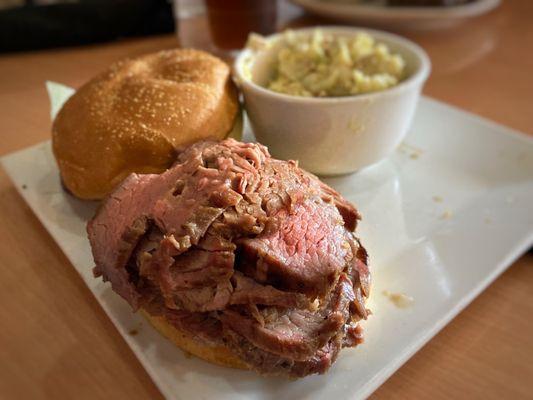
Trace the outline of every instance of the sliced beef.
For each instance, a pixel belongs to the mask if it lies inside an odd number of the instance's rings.
[[[189,311],[203,312],[207,311],[222,310],[226,307],[231,297],[232,287],[229,281],[224,281],[214,286],[210,286],[176,291],[172,302],[166,304],[168,307],[182,309]]]
[[[321,196],[324,201],[331,202],[336,206],[339,212],[342,216],[346,227],[349,231],[354,231],[357,225],[357,221],[361,219],[360,215],[352,204],[345,199],[335,190],[324,183],[318,180],[320,188],[322,196]]]
[[[213,313],[201,312],[190,312],[182,310],[173,310],[165,306],[163,299],[156,298],[151,301],[143,305],[143,308],[153,316],[162,316],[168,322],[179,330],[196,338],[203,341],[207,344],[221,344],[222,332],[222,325]]]
[[[275,215],[278,222],[276,229],[267,229],[260,235],[254,238],[243,239],[239,242],[247,258],[246,272],[260,282],[268,282],[287,290],[297,291],[314,296],[324,296],[330,290],[338,275],[345,268],[348,259],[353,257],[342,219],[334,206],[326,203],[319,203],[314,200],[309,200],[297,206],[292,212],[283,209]]]
[[[355,299],[352,304],[353,319],[365,319],[368,317],[369,313],[365,306],[366,299],[370,293],[371,278],[367,264],[368,260],[368,256],[366,251],[357,238],[355,240],[351,242],[353,256],[351,263],[347,266],[346,271],[354,286]],[[357,315],[360,318],[356,318]]]
[[[201,142],[191,146],[180,154],[175,165],[161,175],[131,175],[104,203],[87,227],[96,266],[94,272],[111,282],[112,286],[135,310],[141,307],[151,314],[161,316],[178,329],[210,344],[225,345],[252,368],[262,373],[287,375],[296,377],[325,372],[335,360],[341,347],[352,347],[362,342],[361,319],[366,319],[369,313],[364,305],[370,289],[367,253],[353,232],[360,217],[355,208],[338,193],[298,167],[297,162],[274,160],[263,145],[241,143],[230,139],[220,142]]]
[[[191,249],[191,250],[175,258],[172,266],[170,270],[174,287],[186,288],[201,287],[208,285],[218,284],[219,282],[229,280],[233,273],[234,253],[229,251],[209,251],[198,249]]]
[[[359,323],[351,323],[348,325],[346,325],[343,340],[343,344],[342,342],[343,347],[354,347],[362,343],[364,338],[363,335],[363,330]]]
[[[150,234],[146,240],[147,244],[141,244],[135,256],[137,260],[138,272],[139,276],[147,281],[153,286],[158,287],[167,307],[174,309],[181,309],[200,312],[222,309],[226,306],[233,290],[230,279],[233,274],[234,253],[230,251],[210,251],[199,248],[190,248],[187,252],[176,255],[179,244],[167,237],[163,237],[158,243],[153,243],[152,238],[156,235]]]
[[[355,283],[359,282],[363,293],[367,298],[370,292],[371,276],[368,267],[368,255],[366,249],[362,246],[360,242],[353,233],[350,233],[353,239],[349,241],[354,256],[348,266],[347,271],[353,282]]]
[[[312,374],[322,374],[326,372],[335,361],[342,346],[342,334],[338,332],[332,339],[316,352],[313,356],[306,360],[298,362],[295,362],[291,370],[290,375],[297,377],[303,377]]]
[[[200,248],[209,251],[226,251],[235,252],[236,246],[232,241],[234,233],[232,229],[228,225],[221,221],[214,221],[208,229],[206,233],[202,238],[198,244],[198,248]]]
[[[252,316],[245,316],[231,309],[225,309],[219,320],[224,324],[244,337],[257,347],[269,352],[296,360],[304,360],[311,356],[331,338],[343,325],[343,321],[336,315],[329,317],[323,317],[319,315],[299,310],[295,310],[277,315],[276,319],[262,326]]]
[[[295,377],[303,377],[312,374],[323,374],[328,370],[335,360],[341,348],[340,338],[342,335],[338,334],[333,339],[320,349],[310,358],[300,361],[270,353],[255,346],[245,338],[232,330],[224,329],[224,343],[252,369],[262,374],[269,375],[281,375]]]
[[[149,197],[144,201],[139,201],[137,193],[142,193],[145,187],[149,186],[154,176],[145,175],[141,176],[133,174],[114,192],[100,208],[96,216],[87,225],[95,265],[94,272],[95,276],[102,276],[105,281],[111,281],[113,290],[125,299],[136,310],[139,303],[139,295],[135,287],[130,281],[129,275],[125,267],[138,240],[143,236],[148,225],[147,220],[142,211],[153,200]]]
[[[305,296],[298,293],[282,291],[268,285],[261,285],[252,279],[245,276],[239,272],[235,271],[232,278],[234,289],[229,302],[231,305],[250,304],[276,306],[287,308],[305,308],[309,306],[309,299]]]
[[[186,251],[190,246],[198,243],[215,220],[220,217],[226,208],[236,205],[243,197],[231,188],[235,173],[204,167],[204,152],[211,153],[218,151],[211,148],[213,142],[206,142],[192,147],[181,155],[181,161],[161,175],[142,175],[132,174],[104,202],[95,216],[88,224],[87,229],[96,266],[94,274],[103,276],[104,280],[110,280],[114,290],[123,297],[136,309],[139,304],[139,299],[134,287],[131,283],[125,267],[135,247],[145,232],[148,221],[152,221],[168,237],[179,245],[172,251],[176,255]],[[236,157],[239,152],[248,154],[250,150],[241,150],[236,141],[228,142],[225,152]],[[259,147],[255,150],[260,153],[267,151]]]
[[[262,318],[259,322],[255,316],[240,312],[239,308],[225,309],[220,316],[222,323],[241,335],[258,347],[266,351],[283,356],[287,356],[295,360],[306,360],[314,354],[342,329],[349,317],[349,305],[355,298],[351,282],[344,274],[340,277],[336,287],[325,307],[317,311],[290,308],[282,309],[271,307],[266,308],[261,311]]]

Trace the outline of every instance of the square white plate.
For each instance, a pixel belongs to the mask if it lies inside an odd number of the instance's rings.
[[[57,168],[48,141],[2,158],[4,167],[23,197],[67,256],[160,389],[168,399],[353,399],[366,397],[430,339],[523,252],[533,244],[533,140],[503,127],[425,97],[420,103],[413,127],[405,142],[391,158],[358,174],[326,180],[359,207],[363,217],[359,232],[370,253],[374,284],[369,306],[374,314],[365,324],[366,342],[355,349],[345,349],[328,374],[292,381],[279,378],[263,378],[251,373],[213,366],[195,358],[188,358],[151,328],[141,317],[132,314],[127,304],[99,279],[93,279],[91,269],[93,264],[84,224],[93,214],[96,204],[74,199],[61,189]],[[412,307],[398,309],[382,294],[383,290],[405,293],[415,299]],[[134,335],[127,333],[134,329],[140,333]]]

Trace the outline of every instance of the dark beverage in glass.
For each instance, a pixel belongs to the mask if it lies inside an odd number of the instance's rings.
[[[276,27],[277,11],[277,0],[205,0],[207,8],[208,23],[212,42],[217,48],[224,50],[233,50],[242,48],[245,44],[249,33],[254,32],[265,35],[275,32]]]

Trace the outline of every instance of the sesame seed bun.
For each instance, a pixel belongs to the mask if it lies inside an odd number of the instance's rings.
[[[187,354],[193,355],[208,362],[218,365],[232,368],[249,370],[250,368],[239,358],[226,347],[218,346],[209,346],[199,341],[187,334],[177,329],[167,321],[164,317],[151,315],[146,311],[141,308],[140,312],[151,324],[155,329]]]
[[[57,160],[64,185],[75,196],[85,199],[101,199],[131,173],[160,173],[171,165],[180,149],[196,141],[206,139],[223,139],[229,136],[240,138],[242,123],[237,91],[232,81],[229,66],[221,60],[205,52],[188,49],[179,49],[150,54],[137,58],[116,63],[84,85],[64,104],[53,124],[52,133],[54,154]]]

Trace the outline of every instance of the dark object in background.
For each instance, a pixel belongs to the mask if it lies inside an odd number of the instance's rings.
[[[171,4],[166,0],[79,0],[78,2],[36,6],[30,0],[23,6],[0,11],[0,52],[28,50],[84,44],[107,41],[122,37],[147,35],[174,32],[174,23]]]
[[[226,50],[231,50],[243,48],[250,32],[254,32],[264,35],[268,35],[274,32],[276,27],[277,9],[277,0],[206,0],[207,11],[211,36],[214,43],[218,48]]]
[[[460,5],[472,2],[473,0],[387,0],[387,5],[394,6],[453,6]]]

